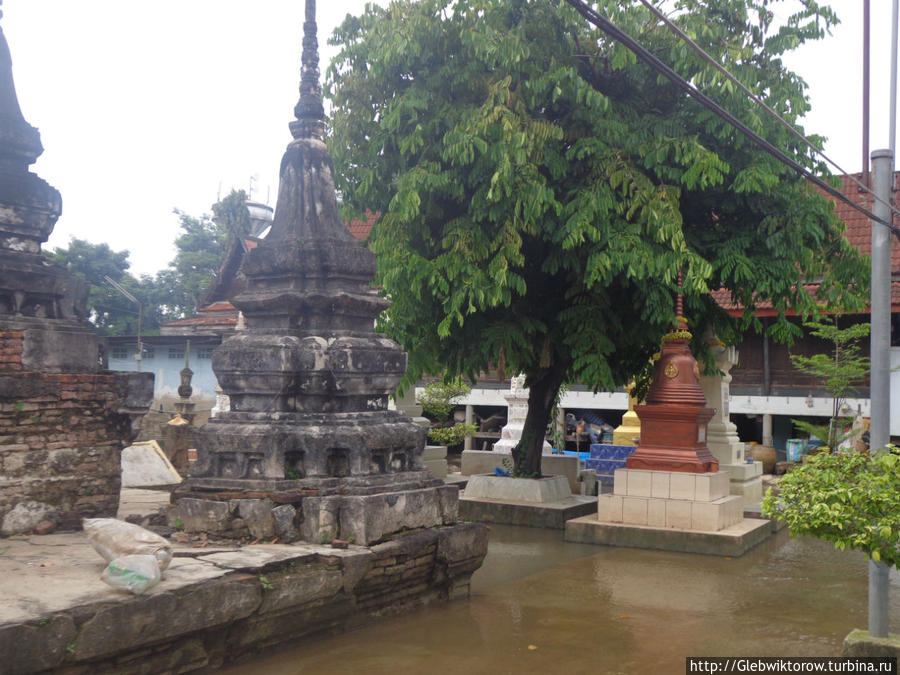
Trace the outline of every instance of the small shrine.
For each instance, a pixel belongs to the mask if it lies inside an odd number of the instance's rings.
[[[637,449],[625,460],[626,468],[615,470],[613,492],[599,495],[597,515],[574,519],[566,522],[566,541],[639,547],[733,556],[743,554],[773,532],[770,521],[744,518],[742,496],[730,495],[730,474],[719,469],[719,461],[708,448],[708,425],[717,411],[709,407],[701,385],[698,365],[690,350],[691,333],[683,316],[683,300],[679,292],[676,302],[676,326],[663,338],[661,353],[655,365],[653,381],[644,404],[634,407],[640,419],[640,437]]]
[[[690,350],[689,344],[691,337],[683,312],[683,300],[679,293],[676,304],[677,327],[664,337],[661,354],[655,366],[653,380],[644,405],[634,406],[641,423],[641,435],[637,450],[627,459],[626,468],[696,473],[716,473],[720,464],[707,446],[707,426],[715,411],[709,407],[699,382],[699,367]]]
[[[525,375],[521,374],[511,378],[509,392],[503,395],[507,403],[507,422],[501,430],[501,438],[493,446],[493,452],[511,454],[514,449],[521,439],[528,410],[529,389],[525,387]],[[542,446],[542,454],[548,454],[552,453],[552,447],[545,439]]]
[[[230,398],[230,409],[218,414],[195,433],[198,458],[188,482],[179,490],[173,516],[192,529],[239,537],[249,526],[250,536],[320,542],[342,537],[364,545],[401,530],[457,523],[458,489],[434,478],[422,464],[427,430],[387,405],[406,368],[406,354],[398,344],[373,330],[376,317],[390,304],[374,289],[375,256],[349,232],[339,214],[331,158],[324,141],[324,114],[320,87],[314,1],[306,0],[300,92],[290,130],[293,138],[283,156],[275,215],[269,233],[243,260],[246,285],[231,300],[246,319],[246,328],[227,338],[213,353],[212,366],[222,390]]]

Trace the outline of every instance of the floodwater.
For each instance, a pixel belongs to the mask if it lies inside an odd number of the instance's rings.
[[[485,565],[473,577],[471,599],[426,607],[403,616],[382,619],[362,629],[304,644],[298,648],[222,671],[231,675],[292,675],[298,673],[389,675],[451,675],[660,674],[685,672],[685,656],[838,656],[846,633],[867,625],[867,563],[863,554],[836,551],[829,543],[807,538],[793,540],[785,529],[738,559],[564,543],[562,531],[493,525]],[[900,577],[891,571],[891,629],[900,629]]]

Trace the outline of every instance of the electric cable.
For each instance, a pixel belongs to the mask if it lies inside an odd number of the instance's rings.
[[[887,206],[894,214],[900,214],[900,209],[887,202],[877,195],[867,186],[829,157],[791,124],[784,119],[723,66],[714,59],[702,48],[648,0],[639,0],[647,9],[685,42],[708,63],[734,84],[752,100],[772,116],[786,129],[837,170],[840,174],[844,175],[860,189],[871,195],[874,200]]]
[[[632,38],[617,27],[604,17],[580,0],[564,0],[588,21],[625,46],[647,65],[664,76],[706,108],[741,132],[750,140],[771,156],[809,180],[826,193],[863,214],[871,220],[887,227],[900,239],[900,229],[849,199],[846,195],[831,186],[768,141],[757,134],[726,110],[717,104]]]

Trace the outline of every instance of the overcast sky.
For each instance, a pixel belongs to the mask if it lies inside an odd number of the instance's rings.
[[[131,251],[132,273],[156,273],[172,259],[178,228],[174,207],[198,216],[233,188],[253,189],[252,198],[275,205],[278,163],[290,137],[288,126],[297,97],[304,0],[166,0],[3,0],[1,24],[10,46],[19,101],[26,120],[40,130],[45,151],[32,169],[63,193],[63,213],[45,249],[66,245],[73,236]],[[809,84],[814,109],[805,122],[806,131],[830,137],[825,151],[848,172],[861,169],[861,0],[834,0],[832,4],[843,21],[830,38],[791,57],[788,62]],[[870,149],[888,147],[890,0],[872,0],[872,125]],[[317,3],[322,71],[334,51],[324,42],[347,13],[361,13],[365,0],[335,0]],[[788,13],[778,2],[773,7],[778,14]]]

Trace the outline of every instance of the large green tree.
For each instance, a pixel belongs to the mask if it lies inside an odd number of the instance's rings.
[[[113,279],[135,297],[145,309],[153,304],[149,299],[153,292],[153,280],[149,277],[136,278],[128,271],[130,264],[128,250],[114,251],[105,243],[96,244],[73,237],[66,247],[56,247],[47,255],[55,262],[91,284],[88,300],[89,319],[102,335],[113,335],[137,332],[138,307],[106,281],[106,277]],[[152,330],[158,327],[159,317],[152,308],[143,318],[143,329]]]
[[[242,190],[232,190],[229,194],[212,206],[213,214],[195,217],[176,209],[175,213],[179,216],[181,232],[175,242],[177,252],[168,269],[160,272],[157,278],[157,285],[161,293],[160,301],[166,304],[173,318],[191,315],[201,306],[204,294],[218,273],[227,249],[230,237],[244,237],[250,233],[251,225],[246,203],[246,193]]]
[[[97,244],[73,237],[68,246],[55,248],[48,257],[91,284],[89,299],[90,319],[103,335],[124,335],[137,333],[138,307],[106,281],[107,276],[117,282],[139,301],[142,309],[142,331],[146,334],[157,333],[160,323],[189,316],[195,312],[202,302],[204,294],[218,272],[227,250],[229,238],[249,235],[251,227],[245,193],[241,190],[234,190],[212,206],[212,215],[192,216],[176,209],[175,213],[179,216],[181,232],[175,242],[176,255],[166,268],[154,275],[142,275],[137,279],[130,271],[129,251],[114,251],[105,243]]]
[[[678,273],[682,271],[686,314],[697,334],[711,322],[722,334],[754,323],[752,311],[760,301],[771,302],[779,316],[771,330],[775,338],[789,339],[796,328],[783,319],[788,308],[807,315],[822,298],[852,306],[867,280],[866,264],[845,240],[831,205],[797,176],[586,21],[561,0],[424,0],[392,2],[388,8],[369,6],[361,18],[348,17],[332,40],[342,48],[328,73],[327,88],[334,107],[330,145],[336,166],[336,181],[349,215],[370,209],[384,212],[369,241],[378,258],[378,281],[393,301],[382,325],[411,355],[407,382],[434,372],[470,375],[502,361],[508,372],[524,372],[531,395],[523,439],[513,455],[518,473],[539,474],[541,442],[556,393],[563,382],[575,381],[610,390],[644,370],[662,335],[673,325]],[[791,122],[808,110],[802,80],[783,66],[780,55],[805,41],[821,37],[834,14],[809,0],[784,25],[773,26],[772,0],[679,0],[668,7],[683,30]],[[635,0],[603,0],[591,4],[756,131],[808,167],[822,170],[807,147],[767,116]],[[730,323],[708,292],[725,287],[746,310],[743,322]],[[803,285],[808,279],[820,282],[813,292]]]

